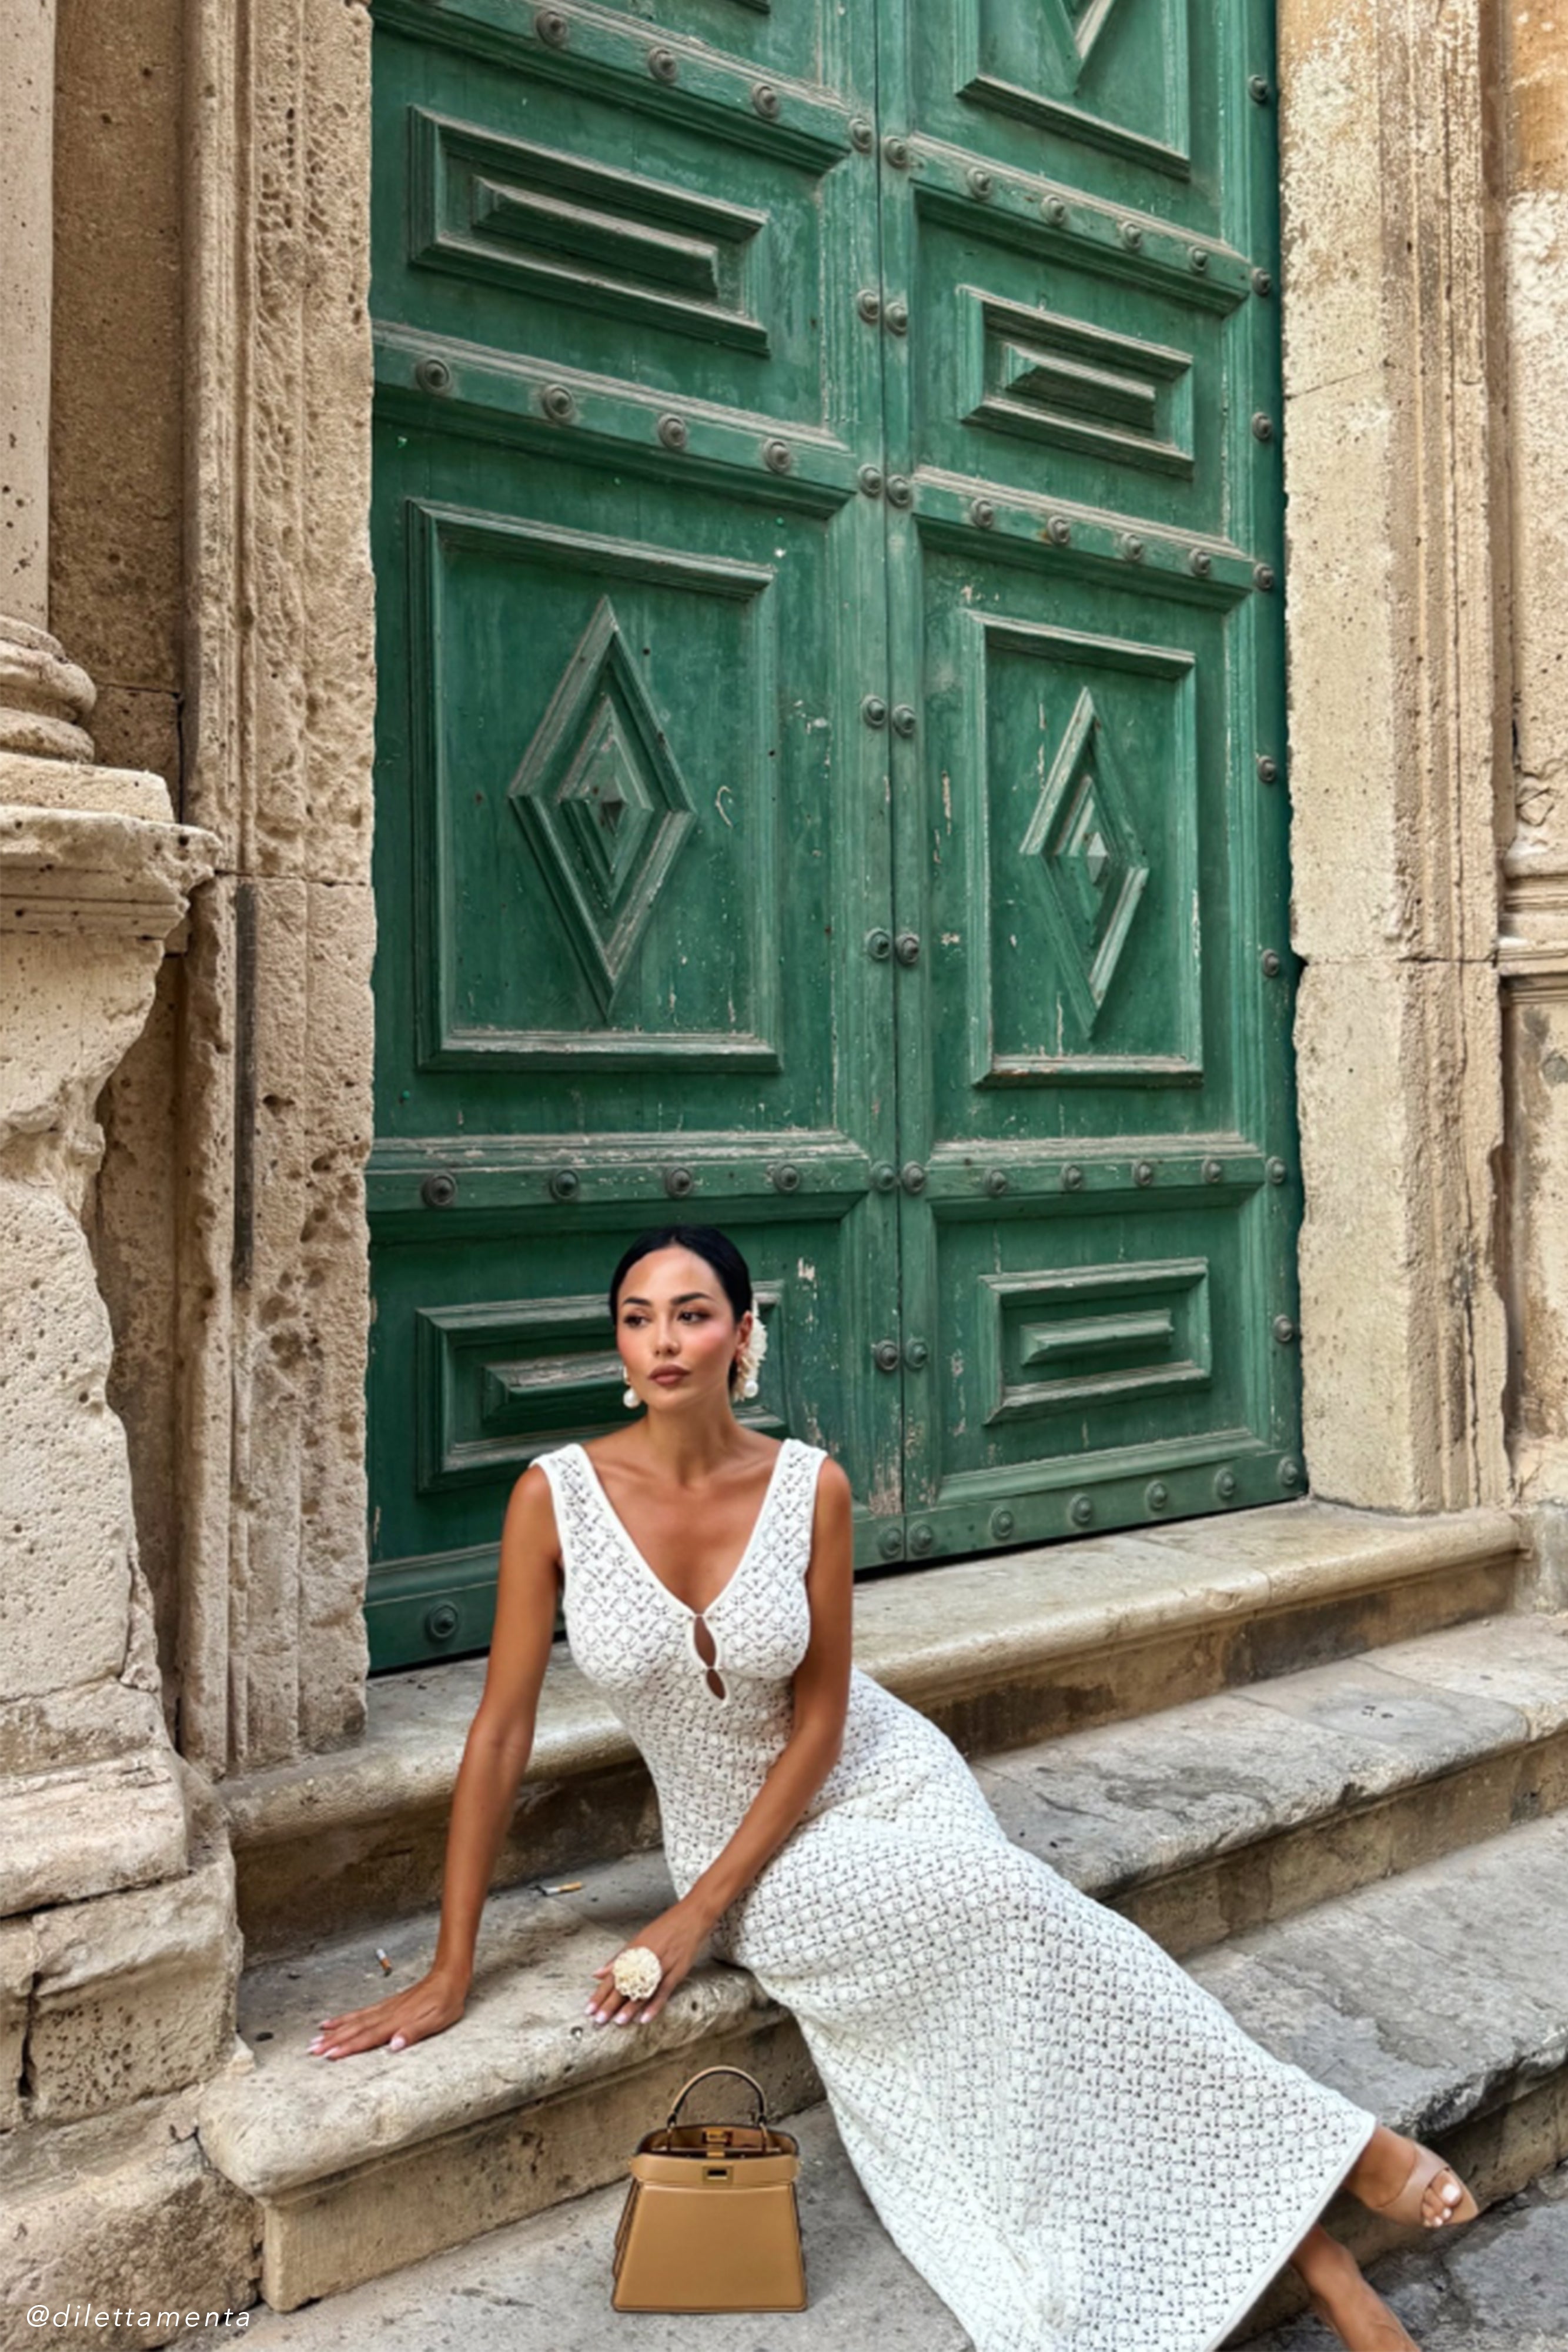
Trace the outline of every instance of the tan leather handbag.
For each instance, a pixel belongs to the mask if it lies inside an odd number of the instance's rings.
[[[612,2306],[618,2310],[678,2313],[800,2310],[808,2300],[796,2189],[800,2160],[795,2137],[767,2124],[765,2095],[754,2077],[737,2067],[707,2066],[687,2080],[670,2109],[667,2124],[644,2134],[630,2161],[631,2181],[616,2233]],[[679,2109],[695,2084],[714,2074],[735,2074],[753,2087],[758,2110],[756,2123],[677,2123]]]

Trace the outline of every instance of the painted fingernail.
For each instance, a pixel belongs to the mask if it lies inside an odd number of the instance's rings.
[[[389,2047],[393,2050],[402,2050],[406,2045],[406,2038],[401,2033],[391,2038]]]

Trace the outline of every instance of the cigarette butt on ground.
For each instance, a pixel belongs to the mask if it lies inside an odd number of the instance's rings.
[[[543,1885],[542,1891],[547,1894],[556,1894],[580,1890],[584,1883],[580,1880]]]
[[[382,1967],[383,1973],[391,1973],[392,1965],[384,1950],[381,1948],[376,1948],[376,1957]]]

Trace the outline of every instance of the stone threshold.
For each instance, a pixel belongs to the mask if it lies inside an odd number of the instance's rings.
[[[1192,1968],[1262,2040],[1388,2114],[1446,2130],[1511,2104],[1562,2068],[1568,2031],[1563,1986],[1545,2003],[1553,1887],[1568,1865],[1568,1619],[1524,1614],[1479,1622],[1141,1718],[982,1759],[973,1767],[1005,1831],[1088,1892],[1139,1918],[1169,1949],[1202,1951]],[[317,2020],[414,1980],[428,1964],[437,1923],[429,1913],[246,1971],[239,2021],[257,2065],[214,2084],[202,2105],[201,2138],[210,2160],[264,2210],[266,2299],[287,2309],[614,2179],[645,2119],[701,2064],[730,2061],[760,2074],[776,2112],[816,2095],[815,2076],[795,2025],[741,1969],[706,1959],[653,2027],[594,2028],[580,2014],[593,1968],[670,1900],[663,1854],[644,1853],[571,1872],[576,1886],[552,1895],[548,1879],[494,1895],[486,1911],[474,1990],[462,2023],[426,2044],[332,2062],[308,2054]],[[1469,2038],[1489,2042],[1485,2064],[1448,2045],[1455,2011],[1448,1994],[1427,2014],[1414,1949],[1448,1912],[1469,1916],[1471,1882],[1497,1889],[1495,1916],[1469,1920],[1477,1948],[1461,1983]],[[1521,2140],[1522,2113],[1504,2135],[1538,2168],[1555,2133],[1560,2081]],[[1377,1973],[1396,1944],[1406,1982]]]
[[[1519,1521],[1500,1507],[1407,1518],[1304,1499],[1275,1506],[876,1576],[856,1582],[854,1656],[863,1670],[936,1720],[968,1755],[1149,1711],[1512,1606],[1525,1547]],[[253,1958],[367,1918],[415,1912],[439,1893],[445,1815],[486,1666],[480,1657],[372,1680],[366,1732],[360,1743],[219,1784],[236,1861],[242,1926]],[[652,1785],[633,1744],[558,1640],[541,1693],[534,1747],[495,1883],[504,1886],[584,1854],[589,1821],[596,1858],[658,1843]]]

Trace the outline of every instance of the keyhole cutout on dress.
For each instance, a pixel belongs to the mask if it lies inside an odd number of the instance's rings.
[[[716,1697],[725,1698],[727,1695],[725,1684],[716,1671],[716,1645],[704,1617],[699,1613],[694,1618],[692,1630],[694,1645],[706,1668],[706,1679],[709,1689]]]

